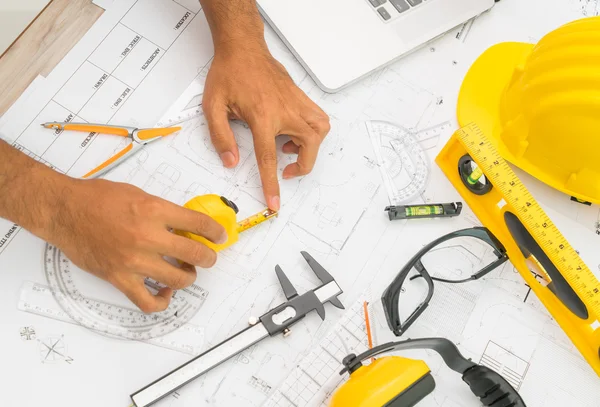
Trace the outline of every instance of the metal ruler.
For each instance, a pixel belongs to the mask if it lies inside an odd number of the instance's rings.
[[[42,284],[31,282],[25,282],[21,288],[18,305],[19,310],[35,314],[63,322],[77,324],[59,305],[55,299],[55,295],[49,287]],[[163,336],[141,341],[143,342],[192,355],[196,355],[201,352],[204,342],[204,330],[200,327],[189,323],[184,325],[179,329]],[[96,301],[97,306],[106,310],[110,310],[111,314],[115,316],[124,313],[140,314],[139,311],[131,310],[127,310],[105,302]]]
[[[598,319],[600,315],[600,282],[561,233],[507,163],[501,156],[494,145],[474,123],[456,131],[437,157],[437,163],[479,219],[504,245],[512,263],[591,366],[600,376],[600,332]],[[545,284],[539,284],[530,268],[546,278]]]
[[[321,281],[321,285],[300,295],[278,264],[276,268],[276,274],[287,301],[272,309],[259,317],[251,318],[249,322],[250,326],[235,334],[222,342],[154,381],[131,395],[135,407],[148,407],[200,376],[208,372],[243,351],[265,339],[281,334],[285,337],[291,334],[291,327],[306,316],[314,311],[324,320],[326,315],[324,304],[329,303],[340,309],[344,308],[338,296],[342,294],[342,290],[331,274],[325,270],[308,252],[300,252],[317,278]]]
[[[108,336],[143,341],[151,340],[171,333],[184,326],[189,322],[202,306],[209,293],[201,287],[194,285],[175,292],[168,308],[164,311],[149,315],[142,312],[132,306],[131,309],[115,305],[103,300],[89,297],[83,294],[77,284],[77,275],[86,273],[74,265],[59,249],[47,243],[44,254],[44,267],[50,291],[60,310],[76,323]],[[151,291],[159,289],[161,284],[146,278],[146,285]]]

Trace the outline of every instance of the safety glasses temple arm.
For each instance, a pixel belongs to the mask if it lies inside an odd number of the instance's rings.
[[[500,266],[508,260],[509,260],[508,255],[505,253],[492,263],[488,265],[478,272],[471,277],[472,280],[476,280],[481,278],[483,277],[495,269]]]

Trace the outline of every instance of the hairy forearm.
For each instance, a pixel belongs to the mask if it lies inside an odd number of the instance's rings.
[[[216,51],[222,48],[238,44],[244,47],[252,46],[261,47],[265,47],[264,36],[264,25],[257,7],[255,0],[199,0],[202,6],[211,30]]]
[[[52,220],[53,216],[61,202],[64,190],[69,181],[69,178],[56,172],[44,165],[37,162],[9,145],[0,139],[0,217],[13,221],[33,233],[45,239],[51,235]]]

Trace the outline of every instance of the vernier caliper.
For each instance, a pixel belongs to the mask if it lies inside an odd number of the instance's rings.
[[[342,294],[342,290],[332,276],[309,254],[304,252],[300,252],[315,274],[321,280],[322,285],[315,289],[299,295],[281,268],[277,265],[275,269],[287,301],[258,318],[251,319],[250,326],[141,389],[131,395],[135,407],[148,407],[198,377],[262,340],[281,333],[285,336],[290,332],[289,328],[313,310],[324,320],[325,316],[324,303],[329,302],[337,308],[344,309],[343,305],[337,297]]]

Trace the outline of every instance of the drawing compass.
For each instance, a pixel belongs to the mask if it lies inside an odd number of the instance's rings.
[[[302,255],[322,284],[317,288],[299,295],[282,269],[277,265],[275,269],[287,301],[257,318],[251,318],[249,327],[241,331],[141,389],[130,396],[135,407],[148,407],[205,373],[264,339],[280,334],[287,336],[290,332],[290,327],[311,312],[316,311],[323,321],[325,317],[324,303],[328,302],[340,309],[344,308],[338,297],[343,291],[330,274],[309,254],[303,251]]]

